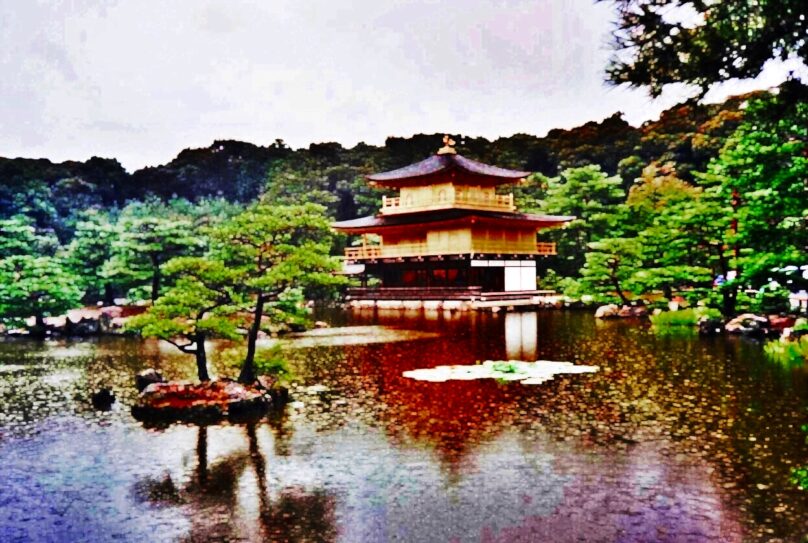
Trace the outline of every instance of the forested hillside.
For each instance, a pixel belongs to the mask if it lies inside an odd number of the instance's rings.
[[[382,147],[360,144],[348,150],[337,143],[313,143],[308,149],[292,150],[280,139],[265,147],[238,141],[216,141],[206,148],[182,150],[176,158],[162,166],[144,168],[129,174],[114,158],[93,158],[84,162],[52,163],[46,159],[0,158],[0,214],[5,218],[21,212],[35,219],[38,228],[54,230],[66,242],[75,223],[75,214],[89,207],[119,207],[130,201],[155,196],[163,199],[182,198],[194,201],[217,196],[232,202],[250,202],[265,190],[293,199],[304,194],[328,201],[332,215],[341,220],[369,211],[368,205],[375,205],[376,195],[369,196],[360,175],[399,167],[425,158],[439,148],[442,134],[420,134],[408,138],[390,137]],[[635,128],[629,124],[619,114],[569,130],[553,129],[544,137],[522,134],[493,140],[455,135],[461,154],[490,163],[554,176],[566,168],[595,164],[608,174],[620,174],[628,188],[646,165],[653,163],[676,163],[677,172],[684,180],[692,180],[691,171],[703,170],[744,115],[739,106],[750,97],[744,96],[716,105],[683,104],[664,112],[660,119]]]
[[[455,134],[459,152],[466,156],[500,166],[536,172],[526,183],[513,188],[520,210],[578,216],[566,229],[543,233],[543,238],[559,243],[559,256],[544,262],[542,285],[572,295],[625,301],[644,295],[671,297],[681,292],[732,313],[738,304],[764,303],[743,298],[743,287],[760,287],[778,277],[779,290],[805,288],[802,276],[771,271],[804,265],[806,232],[805,227],[806,132],[808,109],[805,86],[790,80],[774,92],[757,92],[714,104],[685,103],[665,111],[659,119],[634,128],[618,114],[568,130],[556,129],[541,137],[521,133],[494,141]],[[360,144],[348,150],[337,143],[317,143],[295,151],[279,140],[266,147],[235,141],[216,141],[208,148],[185,150],[165,165],[126,172],[116,160],[100,158],[57,164],[42,160],[0,158],[0,255],[2,283],[14,284],[14,277],[30,278],[31,285],[0,293],[13,302],[0,302],[0,315],[32,315],[32,304],[42,304],[41,314],[50,314],[81,302],[109,301],[116,296],[157,299],[163,287],[161,266],[173,257],[203,255],[207,249],[206,229],[232,217],[257,200],[273,205],[312,203],[322,205],[330,219],[342,220],[376,212],[382,194],[363,181],[364,174],[397,168],[420,160],[437,151],[443,134],[419,134],[409,138],[391,137],[380,147]],[[331,249],[336,255],[349,240],[341,239]]]

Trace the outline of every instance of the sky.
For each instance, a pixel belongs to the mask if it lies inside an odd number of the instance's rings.
[[[660,112],[695,93],[694,89],[674,85],[655,101],[643,90],[609,86],[603,81],[614,14],[612,4],[587,0],[219,0],[0,0],[0,156],[82,160],[95,156],[116,158],[129,170],[166,163],[185,147],[206,147],[216,139],[237,139],[265,146],[279,138],[295,149],[315,142],[336,141],[349,148],[361,142],[380,146],[386,137],[441,132],[496,138],[523,132],[542,136],[551,128],[570,128],[621,111],[632,125],[658,117]],[[778,84],[792,66],[772,61],[757,80],[726,83],[710,91],[705,100],[718,101],[729,95]]]

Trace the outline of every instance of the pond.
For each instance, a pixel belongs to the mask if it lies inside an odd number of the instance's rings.
[[[598,321],[586,312],[556,311],[513,313],[376,312],[318,314],[335,327],[288,342],[286,351],[297,379],[292,402],[256,423],[146,428],[131,417],[135,372],[153,366],[171,378],[193,378],[194,362],[163,343],[125,338],[105,338],[83,342],[6,339],[0,345],[0,541],[423,541],[427,542],[630,541],[802,541],[808,532],[808,494],[788,483],[791,468],[808,462],[808,446],[799,426],[808,423],[808,372],[767,363],[759,344],[735,337],[655,336],[642,321]],[[490,379],[432,382],[403,377],[410,370],[482,361],[539,359],[598,366],[596,373],[562,374],[537,386]],[[108,413],[92,409],[89,394],[102,387],[111,387],[119,400]],[[218,348],[211,355],[215,373]]]

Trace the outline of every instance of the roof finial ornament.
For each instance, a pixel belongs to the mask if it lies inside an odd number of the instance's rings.
[[[458,154],[454,146],[457,143],[448,135],[444,135],[443,140],[444,146],[440,148],[437,152],[438,155],[451,154]]]

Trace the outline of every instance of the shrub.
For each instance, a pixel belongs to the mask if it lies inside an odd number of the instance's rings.
[[[716,309],[704,307],[697,307],[674,311],[663,312],[656,315],[652,315],[650,319],[654,327],[664,328],[665,327],[695,327],[698,323],[699,319],[703,317],[712,318],[721,318],[720,312]]]
[[[795,485],[801,490],[805,490],[808,489],[808,465],[806,465],[791,469],[790,482]],[[808,428],[808,424],[802,424],[801,429],[804,433],[808,434]],[[808,435],[806,435],[805,441],[808,443]]]
[[[559,283],[563,278],[558,275],[554,270],[551,269],[546,272],[544,276],[538,278],[537,283],[538,289],[543,290],[559,290]]]
[[[808,466],[804,466],[792,469],[790,480],[792,484],[796,485],[800,490],[808,489]]]
[[[790,311],[789,296],[789,290],[779,287],[775,289],[765,288],[760,291],[756,297],[756,300],[759,312],[767,314],[780,313],[786,313]]]
[[[570,277],[566,277],[561,279],[557,284],[556,289],[564,295],[574,299],[580,299],[582,295],[588,294],[583,287],[580,281]]]
[[[766,343],[764,347],[764,352],[769,359],[787,366],[801,366],[808,358],[808,336],[802,336],[792,341],[775,340]]]

